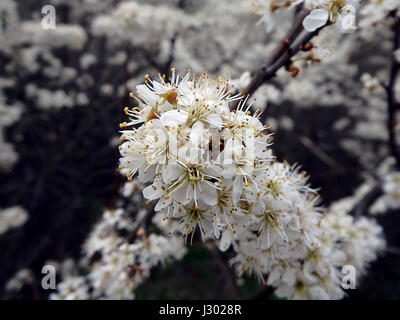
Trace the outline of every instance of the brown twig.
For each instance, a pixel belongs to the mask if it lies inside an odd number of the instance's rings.
[[[360,217],[362,215],[366,215],[370,206],[383,194],[382,186],[380,182],[376,182],[374,186],[357,202],[349,212],[348,214],[356,218]]]
[[[267,285],[263,285],[257,290],[249,297],[249,300],[261,300],[270,296],[274,291],[276,289],[271,286]]]
[[[146,230],[146,229],[150,224],[154,215],[155,215],[154,206],[155,208],[155,202],[151,204],[150,204],[146,213],[142,219],[138,223],[134,230],[129,234],[128,234],[127,238],[126,238],[128,242],[133,242],[136,238],[138,236],[139,232],[141,229]]]
[[[385,253],[390,254],[396,255],[400,255],[400,248],[396,247],[388,247],[385,249]]]
[[[235,299],[240,299],[240,296],[238,288],[236,284],[235,278],[233,275],[231,270],[227,265],[222,256],[220,252],[215,246],[213,243],[209,243],[209,248],[218,266],[221,271],[224,278],[230,289],[232,297]]]
[[[331,157],[320,148],[309,138],[301,134],[298,138],[299,140],[303,145],[305,147],[313,154],[324,163],[328,166],[340,172],[343,172],[347,170],[334,159]]]
[[[400,70],[400,64],[397,60],[393,55],[393,51],[400,49],[400,20],[398,17],[393,27],[394,37],[393,42],[392,63],[390,73],[390,77],[388,85],[385,88],[387,93],[387,97],[388,107],[387,106],[388,118],[387,127],[389,138],[389,143],[390,151],[392,155],[396,160],[396,165],[400,170],[400,147],[397,140],[396,133],[396,128],[398,124],[396,120],[396,112],[399,111],[399,104],[396,99],[395,90],[395,86]]]
[[[159,62],[148,49],[142,46],[140,46],[136,47],[136,50],[141,53],[142,57],[147,61],[147,63],[157,70],[162,74],[168,74],[175,58],[175,46],[177,37],[177,33],[171,38],[170,42],[171,48],[170,47],[170,52],[168,58],[165,62]]]
[[[301,38],[300,35],[302,34],[303,28],[302,24],[304,19],[308,14],[310,10],[302,9],[295,15],[295,19],[293,25],[283,39],[278,45],[271,56],[267,61],[253,77],[248,86],[243,90],[242,95],[245,96],[250,96],[269,79],[273,78],[278,70],[289,63],[291,58],[296,54],[315,36],[326,26],[322,27],[313,32],[306,32]],[[232,102],[231,108],[234,109],[239,105],[239,101]]]

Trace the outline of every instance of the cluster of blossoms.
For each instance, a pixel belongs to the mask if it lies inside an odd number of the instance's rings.
[[[357,29],[356,22],[356,9],[360,14],[360,20],[359,27],[365,30],[371,29],[379,23],[385,22],[389,16],[399,16],[400,12],[400,3],[396,0],[369,0],[365,1],[357,0],[257,0],[252,2],[256,13],[262,16],[261,20],[265,22],[267,26],[267,31],[271,31],[274,26],[277,15],[281,8],[292,8],[299,5],[302,5],[311,12],[303,20],[303,25],[306,31],[312,32],[328,24],[334,23],[342,32],[347,33],[352,32]]]
[[[94,228],[85,243],[83,249],[84,256],[74,267],[63,273],[62,280],[57,286],[57,293],[51,295],[51,299],[75,300],[88,299],[134,299],[136,288],[149,277],[151,268],[172,259],[180,259],[184,256],[186,249],[181,238],[164,236],[168,227],[166,222],[156,218],[152,221],[161,233],[157,234],[153,233],[148,235],[141,233],[132,241],[126,236],[121,235],[133,232],[146,210],[142,210],[137,213],[135,221],[128,217],[123,209],[105,210],[102,219]],[[82,270],[89,270],[89,272],[82,272]]]
[[[385,22],[387,19],[389,14],[394,13],[394,16],[400,16],[400,2],[396,0],[370,0],[360,9],[361,18],[360,23],[360,27],[363,28],[375,27],[379,23]]]
[[[400,171],[391,171],[385,173],[383,178],[381,182],[382,186],[382,195],[376,200],[371,209],[372,212],[377,214],[389,211],[390,210],[395,210],[400,208]]]
[[[13,123],[19,119],[22,110],[20,106],[16,105],[8,105],[3,101],[1,93],[2,88],[0,83],[0,171],[9,171],[14,165],[18,159],[18,155],[15,150],[14,146],[6,140],[5,133],[5,129]]]
[[[340,286],[339,268],[349,261],[362,271],[366,264],[375,258],[375,252],[381,248],[380,229],[367,219],[355,221],[345,213],[333,213],[323,217],[318,206],[318,194],[307,185],[307,176],[297,168],[277,161],[272,154],[270,134],[264,131],[268,129],[258,120],[258,114],[251,116],[246,100],[240,102],[237,110],[231,111],[228,105],[241,97],[228,93],[232,90],[229,82],[203,74],[198,76],[189,73],[183,77],[176,75],[172,68],[172,75],[168,82],[162,75],[158,81],[146,77],[146,84],[137,86],[136,99],[139,105],[133,109],[125,108],[130,120],[120,126],[133,128],[122,131],[122,138],[120,166],[130,180],[136,173],[141,183],[152,182],[142,193],[149,201],[156,200],[155,210],[166,220],[174,221],[171,233],[178,231],[187,237],[199,229],[203,240],[211,238],[220,239],[220,250],[226,251],[231,245],[237,254],[231,261],[240,276],[245,273],[255,275],[260,281],[269,273],[268,283],[278,288],[277,295],[293,298],[332,299],[342,298],[344,293]],[[338,226],[344,230],[337,230],[338,220],[343,224]],[[361,231],[354,236],[354,229]],[[369,236],[373,240],[364,242]]]
[[[245,238],[237,237],[233,247],[238,255],[230,261],[236,266],[239,275],[245,272],[255,274],[262,279],[264,275],[268,275],[265,283],[276,288],[275,292],[276,296],[294,299],[341,299],[345,294],[342,281],[343,276],[342,269],[345,265],[353,267],[357,281],[365,274],[369,265],[385,247],[382,229],[374,220],[363,217],[356,219],[348,214],[360,197],[369,190],[369,185],[355,193],[355,197],[350,197],[334,203],[327,209],[323,216],[318,215],[319,223],[313,226],[313,245],[299,247],[289,252],[284,250],[279,251],[279,256],[273,254],[271,249],[263,250],[259,245],[259,240],[257,236],[248,232]],[[309,216],[316,216],[313,203],[308,203]],[[224,242],[222,238],[221,245],[225,248]]]
[[[307,68],[308,59],[295,60],[302,70],[297,79],[291,79],[287,73],[278,71],[276,82],[265,85],[255,93],[262,98],[248,107],[244,102],[235,113],[229,110],[229,103],[241,98],[226,94],[234,91],[226,81],[201,76],[196,79],[189,76],[178,79],[151,81],[137,88],[138,108],[126,110],[133,120],[126,124],[135,128],[122,133],[127,142],[122,145],[122,170],[131,177],[137,173],[140,180],[124,184],[123,194],[138,203],[141,198],[135,191],[142,189],[142,183],[152,183],[143,193],[150,201],[157,200],[155,221],[163,235],[153,235],[130,242],[120,235],[132,230],[136,222],[125,217],[126,211],[120,209],[107,211],[102,221],[96,225],[85,246],[85,257],[80,263],[84,269],[92,270],[86,276],[66,274],[55,298],[132,298],[137,285],[148,277],[150,268],[166,258],[180,258],[184,251],[182,239],[166,237],[167,231],[178,231],[189,237],[198,227],[204,240],[212,237],[220,239],[220,250],[233,249],[238,255],[231,261],[239,274],[251,273],[277,288],[280,296],[296,298],[340,298],[343,294],[340,285],[340,266],[347,264],[355,265],[360,276],[382,246],[380,227],[365,218],[356,220],[346,214],[350,209],[348,200],[344,209],[337,205],[330,208],[326,216],[322,215],[316,192],[307,185],[307,179],[297,168],[275,160],[269,147],[272,138],[257,118],[247,113],[256,106],[263,107],[274,97],[295,104],[295,108],[313,108],[339,105],[349,107],[350,118],[347,114],[334,125],[341,133],[357,119],[354,126],[355,140],[341,139],[339,143],[350,152],[363,155],[360,160],[371,168],[387,151],[383,143],[369,151],[360,142],[360,137],[372,140],[387,141],[384,128],[386,100],[362,96],[362,90],[347,90],[357,87],[358,64],[351,61],[354,52],[362,46],[354,36],[343,37],[335,28],[324,28],[314,43],[315,47],[304,55],[313,54],[316,61],[323,55],[321,64],[314,68]],[[0,12],[7,27],[0,39],[0,53],[16,59],[5,59],[0,91],[0,170],[11,168],[18,158],[12,145],[6,142],[4,128],[17,119],[22,109],[37,107],[44,109],[88,105],[100,100],[103,105],[111,105],[116,98],[123,97],[128,87],[141,81],[142,71],[155,66],[147,62],[174,54],[174,64],[183,68],[190,65],[196,69],[229,74],[250,70],[270,51],[279,32],[273,33],[266,42],[264,33],[253,30],[254,22],[243,0],[222,0],[187,1],[189,9],[183,10],[165,2],[141,0],[124,2],[81,0],[74,2],[63,0],[50,0],[50,4],[66,6],[76,24],[58,24],[55,30],[42,30],[39,21],[19,19],[15,0],[3,0],[0,5]],[[261,14],[268,27],[273,27],[275,18],[282,30],[288,28],[294,10],[285,10],[299,4],[303,5],[312,12],[304,19],[304,28],[309,32],[331,23],[341,27],[354,25],[353,9],[359,1],[337,0],[260,0],[255,3],[257,13]],[[388,14],[399,16],[399,0],[362,0],[360,27],[388,21]],[[386,208],[399,208],[398,181],[394,172],[385,178],[383,202]],[[108,76],[115,69],[126,65],[127,80]],[[379,79],[363,76],[364,84],[371,90],[379,89]],[[382,70],[387,62],[386,56],[381,66],[374,64],[380,59],[378,54],[369,60],[374,70]],[[331,57],[320,54],[327,44],[337,44]],[[141,46],[148,48],[152,58],[148,61],[138,53]],[[291,131],[294,121],[288,116],[279,124]],[[246,87],[251,80],[248,72],[241,77],[239,87]],[[92,48],[103,48],[103,44],[113,52],[108,56],[97,52]],[[59,52],[72,52],[67,66]],[[387,35],[377,37],[380,47],[385,48]],[[10,95],[10,88],[22,88],[22,92]],[[134,50],[122,50],[129,41]],[[230,34],[237,34],[236,39],[225,40]],[[90,258],[98,257],[102,257],[89,265]],[[33,83],[28,79],[39,79],[43,81]],[[276,14],[288,15],[280,20]],[[88,22],[92,28],[82,29]]]
[[[303,22],[304,29],[310,32],[317,30],[319,28],[324,26],[328,23],[336,23],[336,26],[340,28],[343,32],[347,32],[355,30],[356,8],[359,4],[359,0],[301,0],[297,3],[304,3],[305,8],[311,9],[311,12],[305,18]]]
[[[174,68],[169,83],[160,75],[160,83],[147,78],[146,84],[137,86],[138,107],[124,109],[130,117],[129,123],[122,123],[121,127],[140,125],[129,130],[123,131],[122,139],[127,140],[120,147],[122,157],[120,161],[121,167],[127,171],[128,179],[138,173],[139,180],[144,183],[151,180],[152,184],[143,190],[143,196],[149,200],[158,200],[155,209],[168,217],[178,218],[181,231],[186,235],[192,234],[198,226],[203,238],[214,236],[218,238],[221,230],[226,226],[233,232],[241,219],[250,214],[249,203],[261,205],[260,199],[265,188],[272,188],[263,177],[268,171],[268,163],[274,162],[270,147],[270,134],[266,133],[266,127],[255,117],[251,116],[244,107],[245,103],[241,103],[237,111],[230,112],[229,103],[241,98],[230,95],[230,84],[220,78],[211,78],[204,74],[199,76],[188,74],[182,78],[175,75]]]
[[[135,1],[127,1],[121,3],[109,14],[99,16],[93,21],[92,30],[95,35],[104,35],[109,37],[111,43],[116,41],[117,45],[121,41],[130,41],[135,45],[143,45],[148,46],[161,44],[173,37],[179,28],[188,28],[190,20],[181,11],[172,9],[167,6],[146,4],[139,3]],[[136,36],[132,37],[132,32],[135,32]],[[148,23],[155,21],[157,23]]]
[[[274,27],[276,19],[276,15],[282,10],[278,10],[282,8],[287,8],[292,6],[292,0],[256,0],[251,3],[254,9],[254,12],[262,16],[260,21],[264,22],[266,24],[267,32],[270,32]]]
[[[383,185],[383,189],[387,203],[387,206],[392,209],[395,209],[400,208],[400,172],[392,172],[387,175],[384,179]]]
[[[260,0],[253,2],[255,9],[255,13],[262,15],[262,19],[267,25],[267,31],[269,31],[273,28],[276,12],[281,8],[291,8],[295,6],[301,5],[310,10],[310,13],[304,18],[303,25],[306,31],[312,32],[327,24],[336,23],[337,27],[343,32],[348,32],[355,29],[356,12],[356,8],[359,4],[359,0]]]

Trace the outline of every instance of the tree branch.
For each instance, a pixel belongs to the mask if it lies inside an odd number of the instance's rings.
[[[129,234],[128,234],[127,238],[126,238],[128,242],[133,242],[137,237],[141,229],[146,230],[146,229],[150,224],[154,215],[155,215],[154,206],[155,208],[155,202],[151,204],[150,204],[146,213],[142,219],[138,223],[134,230]]]
[[[236,284],[235,278],[232,274],[231,269],[229,269],[220,252],[213,243],[209,245],[209,248],[215,260],[225,279],[225,280],[229,286],[232,295],[234,299],[240,299],[240,296],[239,291]]]
[[[346,170],[343,166],[339,164],[336,160],[331,157],[314,143],[311,139],[303,135],[299,135],[298,139],[302,144],[305,147],[313,154],[324,163],[331,168],[340,172],[345,172]]]
[[[306,44],[326,26],[324,26],[311,33],[307,32],[301,37],[299,38],[303,30],[303,26],[302,24],[305,17],[309,14],[309,10],[305,9],[302,9],[295,15],[295,19],[293,25],[283,39],[278,45],[271,56],[267,61],[253,77],[248,86],[243,90],[242,95],[245,96],[250,96],[261,86],[268,80],[274,77],[277,71],[283,66],[287,65],[291,58],[300,51],[302,47]],[[231,109],[235,109],[238,106],[239,100],[232,103]]]
[[[396,99],[395,90],[395,86],[400,70],[400,64],[394,56],[393,52],[400,49],[400,20],[398,17],[393,27],[394,37],[393,42],[392,63],[390,73],[390,77],[388,85],[386,87],[387,97],[388,107],[387,105],[388,118],[387,127],[389,138],[389,143],[390,151],[392,155],[396,160],[396,165],[399,170],[400,168],[400,148],[397,141],[396,132],[397,123],[396,118],[396,112],[399,111],[399,105]]]
[[[252,300],[261,300],[268,297],[269,296],[274,293],[275,288],[271,286],[267,285],[263,285],[251,295],[249,299]]]
[[[382,186],[380,182],[376,182],[374,186],[357,202],[349,212],[348,214],[356,218],[360,217],[361,215],[365,215],[369,208],[383,193],[383,191]]]

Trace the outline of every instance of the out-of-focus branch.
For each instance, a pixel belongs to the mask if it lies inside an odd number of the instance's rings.
[[[383,191],[382,186],[380,182],[376,182],[374,186],[357,202],[349,212],[348,214],[354,217],[355,218],[357,218],[363,215],[366,215],[370,206],[383,194]]]
[[[140,52],[142,56],[147,62],[150,65],[154,68],[161,72],[164,68],[163,65],[156,60],[153,55],[147,48],[141,46],[135,48]]]
[[[388,247],[385,249],[385,253],[389,254],[398,255],[400,256],[400,248],[396,247]]]
[[[184,10],[185,8],[186,10],[187,0],[179,0],[178,3],[177,7],[180,9]]]
[[[267,285],[263,285],[257,290],[249,297],[249,300],[261,300],[267,298],[274,292],[275,288],[271,286]]]
[[[394,56],[393,52],[400,49],[400,18],[396,18],[395,22],[392,28],[394,33],[392,54],[390,74],[388,85],[382,84],[386,91],[388,104],[387,108],[388,116],[387,127],[389,139],[389,147],[392,155],[395,159],[397,168],[400,168],[400,147],[397,143],[396,132],[396,113],[399,109],[399,104],[396,98],[395,91],[395,86],[400,70],[400,64]],[[369,208],[383,193],[382,183],[378,179],[372,188],[357,202],[349,213],[353,217],[357,218],[368,213]]]
[[[218,266],[221,271],[224,278],[226,282],[229,286],[231,294],[234,299],[240,299],[240,296],[239,291],[237,287],[234,275],[233,275],[231,270],[227,265],[222,256],[220,252],[213,243],[210,243],[209,246],[208,246]]]
[[[400,70],[400,64],[397,60],[392,53],[392,61],[390,73],[390,77],[389,82],[386,88],[388,107],[387,105],[388,118],[387,127],[389,139],[389,143],[390,151],[392,155],[396,160],[396,165],[400,170],[400,147],[397,140],[396,133],[396,128],[398,124],[396,118],[396,112],[399,111],[399,104],[396,98],[395,90],[395,86]],[[394,36],[393,41],[393,52],[400,49],[400,20],[398,17],[393,27]]]
[[[127,237],[128,242],[133,242],[139,234],[140,229],[141,230],[146,230],[147,228],[150,224],[154,215],[155,215],[154,206],[155,208],[155,202],[151,204],[150,204],[148,208],[146,213],[138,223],[134,230],[130,233]]]
[[[313,154],[324,163],[333,169],[342,172],[346,171],[347,170],[334,159],[331,157],[320,148],[309,138],[301,134],[298,138],[301,143],[305,147]]]
[[[168,74],[175,58],[175,45],[177,37],[177,33],[171,38],[170,43],[170,53],[166,61],[162,63],[162,62],[157,61],[157,60],[151,52],[144,47],[141,46],[136,48],[141,54],[143,58],[147,61],[147,63],[156,69],[162,74]]]

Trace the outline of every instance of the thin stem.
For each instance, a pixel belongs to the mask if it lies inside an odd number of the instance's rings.
[[[345,172],[346,170],[343,166],[339,164],[336,160],[331,157],[314,143],[311,139],[303,135],[299,135],[298,139],[303,145],[305,147],[313,154],[324,163],[331,168],[340,172]]]
[[[269,296],[274,293],[275,288],[271,286],[265,285],[264,285],[261,287],[252,294],[249,298],[251,300],[261,300],[268,297]]]
[[[143,217],[138,223],[136,227],[127,237],[128,242],[133,242],[137,237],[141,229],[146,230],[147,228],[150,224],[154,215],[155,215],[154,206],[155,208],[155,203],[153,203],[149,205],[149,207],[146,213]]]
[[[289,63],[291,58],[301,50],[313,37],[317,35],[324,26],[311,33],[307,32],[301,37],[303,29],[302,23],[304,19],[308,14],[310,10],[302,9],[296,14],[294,24],[277,47],[271,56],[267,61],[253,77],[248,86],[243,90],[242,95],[245,96],[250,96],[254,94],[256,90],[268,80],[274,77],[279,69]],[[235,109],[238,105],[239,101],[235,101],[230,108]]]
[[[366,215],[368,211],[370,206],[383,194],[382,186],[380,182],[376,182],[374,186],[357,202],[349,212],[348,214],[356,218],[360,217],[362,215]]]
[[[399,111],[399,105],[396,99],[395,88],[396,81],[400,70],[400,64],[394,56],[393,52],[400,49],[400,19],[396,19],[396,21],[393,27],[394,37],[393,42],[392,63],[390,73],[390,77],[388,86],[386,88],[387,94],[388,108],[387,106],[388,118],[387,127],[389,138],[389,143],[390,151],[392,155],[396,160],[396,165],[400,170],[400,148],[397,141],[396,132],[397,123],[396,118],[396,112]]]
[[[226,282],[229,286],[232,295],[234,299],[240,299],[240,296],[238,288],[236,284],[235,278],[230,268],[228,267],[221,254],[214,244],[210,244],[209,248],[218,266],[222,273],[223,277],[224,277]]]

